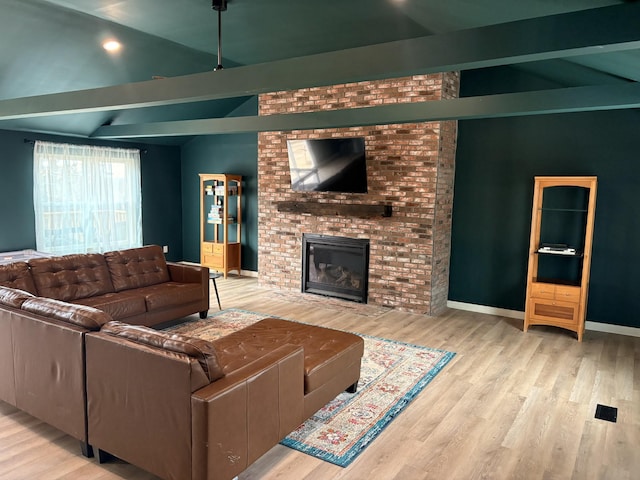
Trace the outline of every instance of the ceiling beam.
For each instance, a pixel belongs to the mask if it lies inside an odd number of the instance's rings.
[[[284,131],[417,122],[489,118],[564,113],[586,111],[640,108],[640,82],[602,86],[585,86],[530,92],[459,98],[455,99],[316,112],[176,121],[131,125],[113,125],[99,128],[91,137],[107,139],[144,138],[193,135],[231,134],[270,131]]]
[[[613,6],[518,21],[508,23],[326,53],[191,75],[101,88],[4,100],[0,100],[0,120],[5,120],[85,112],[108,111],[220,99],[291,89],[410,75],[476,68],[640,48],[640,3],[628,3]]]

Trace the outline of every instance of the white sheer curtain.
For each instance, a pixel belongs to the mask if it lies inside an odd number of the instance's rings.
[[[53,254],[99,252],[141,246],[142,242],[141,188],[140,171],[140,150],[131,149],[64,144],[36,141],[34,148],[34,204],[36,224],[36,242],[38,250]]]

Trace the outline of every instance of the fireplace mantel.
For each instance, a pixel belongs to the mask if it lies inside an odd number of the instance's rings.
[[[277,210],[280,212],[317,215],[320,216],[348,216],[362,218],[385,217],[391,217],[392,213],[392,206],[384,204],[354,204],[309,202],[295,201],[281,201],[276,203]]]

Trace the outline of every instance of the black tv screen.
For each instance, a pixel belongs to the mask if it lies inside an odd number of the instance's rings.
[[[333,138],[323,139],[289,140],[287,142],[292,189],[296,191],[312,191],[354,193],[367,193],[367,176],[364,137],[355,138]]]

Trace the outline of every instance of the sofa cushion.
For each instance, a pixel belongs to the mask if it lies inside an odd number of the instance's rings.
[[[33,294],[37,294],[37,290],[32,278],[29,266],[26,262],[15,262],[10,264],[0,265],[0,285],[23,290]]]
[[[359,363],[364,352],[364,342],[361,336],[350,333],[322,327],[273,318],[267,318],[233,333],[212,341],[225,374],[263,355],[265,350],[270,350],[286,343],[304,347],[305,395],[328,382],[348,365]]]
[[[76,304],[85,305],[104,311],[114,320],[121,320],[146,313],[146,305],[144,296],[139,294],[137,290],[112,293],[108,293],[94,297],[79,299],[72,301]]]
[[[101,328],[101,332],[115,336],[125,338],[134,342],[170,351],[187,355],[197,360],[200,364],[211,382],[223,377],[224,373],[219,365],[215,349],[212,344],[207,341],[178,334],[170,334],[166,332],[159,331],[143,326],[136,326],[117,321],[112,321],[107,323]]]
[[[189,283],[166,282],[159,284],[140,288],[135,290],[136,294],[144,297],[146,304],[147,311],[151,312],[155,310],[164,309],[201,301],[202,297],[202,289],[201,284]]]
[[[29,312],[80,326],[90,330],[99,330],[102,325],[112,320],[109,315],[104,312],[94,308],[82,305],[75,305],[59,300],[41,297],[34,297],[24,301],[21,308]]]
[[[109,272],[104,257],[100,254],[73,254],[56,257],[29,259],[33,279],[39,296],[66,301],[95,296],[114,291]]]
[[[120,291],[153,285],[169,281],[170,278],[164,255],[160,246],[154,245],[143,247],[116,251],[106,252],[104,255],[111,277],[115,291]]]
[[[0,304],[9,306],[15,308],[20,309],[25,300],[35,297],[32,294],[23,290],[0,286]]]

